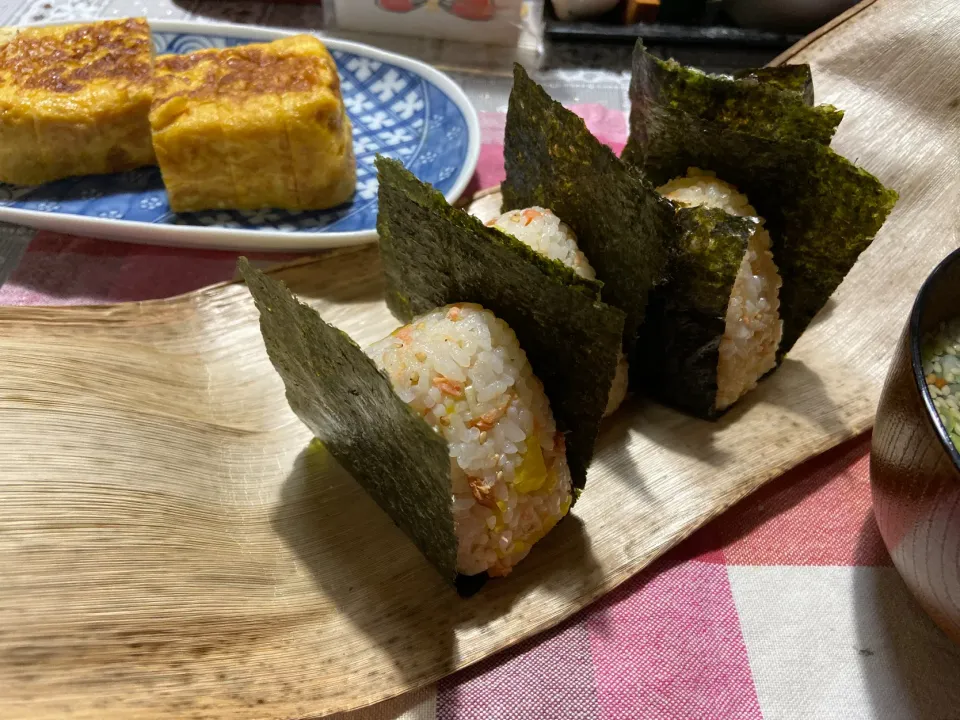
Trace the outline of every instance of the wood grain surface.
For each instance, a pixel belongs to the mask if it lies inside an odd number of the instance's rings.
[[[631,401],[604,425],[586,491],[571,517],[540,543],[511,577],[491,583],[473,599],[460,601],[352,480],[325,456],[306,454],[309,434],[287,407],[279,379],[266,359],[252,302],[243,286],[222,285],[170,300],[103,307],[0,308],[0,708],[2,718],[311,718],[372,703],[418,687],[554,625],[622,582],[723,510],[787,468],[870,427],[884,376],[914,293],[935,263],[956,246],[957,124],[960,113],[960,5],[932,0],[877,0],[802,48],[788,59],[813,64],[818,102],[832,102],[848,111],[833,145],[899,191],[902,198],[881,233],[778,372],[717,425],[696,421],[640,400]],[[332,253],[276,272],[328,319],[365,344],[396,327],[382,301],[377,251],[373,247]]]
[[[872,491],[875,515],[885,543],[898,570],[918,601],[944,631],[960,644],[960,475],[951,457],[943,448],[917,390],[910,361],[910,340],[905,331],[882,400],[872,443],[871,458]]]
[[[960,644],[960,473],[948,440],[941,440],[934,418],[937,410],[927,407],[914,369],[913,354],[921,338],[957,316],[960,305],[960,254],[954,252],[937,270],[925,284],[900,337],[878,406],[871,450],[871,477],[874,512],[881,533],[895,565],[915,597],[946,633]]]

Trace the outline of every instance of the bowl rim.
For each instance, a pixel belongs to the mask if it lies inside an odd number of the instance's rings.
[[[921,321],[927,307],[929,296],[940,277],[948,268],[960,261],[960,248],[956,248],[940,261],[923,282],[914,302],[909,321],[908,330],[911,367],[916,385],[925,408],[927,420],[932,426],[943,448],[952,460],[955,470],[960,474],[960,452],[954,444],[934,404],[926,383],[921,356]]]

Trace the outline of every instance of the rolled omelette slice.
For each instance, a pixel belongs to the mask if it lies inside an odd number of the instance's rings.
[[[272,42],[159,57],[156,64],[156,96],[150,116],[154,144],[172,210],[181,212],[216,209],[255,209],[274,208],[293,210],[326,209],[351,199],[356,179],[351,127],[343,105],[338,74],[333,59],[318,38],[301,34]]]
[[[66,177],[117,172],[155,163],[148,119],[153,93],[153,47],[147,22],[143,17],[90,23],[31,28],[8,28],[0,30],[0,181],[24,185],[37,185]]]
[[[203,50],[185,55],[159,56],[156,61],[155,96],[150,115],[154,146],[171,209],[175,211],[237,208],[239,204],[229,156],[230,148],[221,122],[215,89],[218,66],[216,50]],[[264,171],[276,172],[268,165]]]

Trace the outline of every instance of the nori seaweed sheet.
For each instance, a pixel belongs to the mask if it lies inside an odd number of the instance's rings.
[[[289,406],[337,460],[374,499],[448,581],[459,586],[465,582],[456,572],[457,545],[451,500],[452,490],[447,442],[394,393],[390,382],[347,334],[324,322],[315,310],[300,303],[284,285],[252,267],[246,258],[239,258],[238,267],[260,311],[260,327],[270,360],[283,380]],[[473,575],[472,585],[484,579]]]
[[[779,66],[746,69],[734,73],[733,78],[737,80],[747,80],[770,84],[782,90],[797,93],[806,105],[813,106],[815,102],[814,89],[811,69],[808,64],[788,64]]]
[[[878,179],[818,142],[807,140],[775,140],[726,129],[677,112],[669,124],[651,122],[645,135],[656,143],[657,154],[647,154],[643,170],[657,185],[685,174],[689,166],[711,171],[743,192],[766,223],[772,239],[774,260],[781,274],[780,313],[785,327],[778,357],[788,352],[874,238],[897,200],[897,192],[884,187]],[[630,137],[635,150],[628,157],[645,157],[644,149],[636,136]]]
[[[682,230],[669,263],[669,280],[652,293],[645,323],[641,330],[632,373],[652,398],[702,418],[712,419],[720,415],[716,408],[717,378],[720,342],[724,333],[727,306],[750,236],[758,229],[757,218],[733,216],[718,208],[690,207],[678,209],[678,219]]]
[[[843,112],[829,105],[811,106],[805,103],[802,95],[779,88],[780,82],[757,82],[749,80],[737,80],[709,75],[683,66],[672,60],[663,61],[649,54],[639,40],[634,50],[631,86],[630,140],[623,152],[624,159],[635,165],[643,165],[645,156],[659,157],[672,152],[673,146],[662,143],[678,116],[691,116],[711,125],[716,132],[741,131],[764,137],[779,139],[808,139],[829,145]]]
[[[884,187],[879,180],[831,150],[821,139],[795,132],[771,132],[771,123],[788,123],[788,117],[771,115],[763,105],[747,104],[735,111],[743,126],[739,131],[725,119],[700,111],[716,103],[712,86],[686,70],[667,70],[638,44],[634,57],[630,137],[621,157],[639,168],[656,186],[685,174],[690,166],[712,171],[746,195],[771,232],[774,260],[781,274],[780,313],[785,326],[778,357],[786,354],[874,238],[897,200],[897,192]],[[658,74],[692,77],[696,82],[673,82],[670,92],[657,92]]]
[[[603,299],[627,313],[624,348],[629,354],[643,319],[650,289],[663,278],[667,256],[666,240],[676,234],[674,208],[655,189],[619,160],[615,154],[592,135],[581,118],[555,101],[518,65],[514,67],[514,82],[508,105],[504,147],[506,179],[502,185],[503,211],[533,206],[549,208],[576,233],[579,246],[603,282]]]
[[[544,257],[514,238],[447,204],[442,194],[417,179],[398,162],[378,156],[379,188],[378,234],[387,287],[387,301],[392,311],[405,321],[432,308],[456,302],[474,302],[492,311],[513,329],[549,399],[558,427],[566,433],[567,457],[575,488],[582,489],[616,368],[624,329],[625,313],[598,300],[601,284],[583,279],[561,263]]]

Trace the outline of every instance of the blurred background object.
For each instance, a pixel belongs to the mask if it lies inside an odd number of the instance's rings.
[[[446,39],[443,64],[507,68],[516,60],[528,68],[568,66],[568,55],[582,69],[584,56],[589,67],[624,73],[629,67],[629,50],[640,38],[652,53],[712,72],[725,72],[764,65],[810,32],[853,5],[856,0],[325,0],[323,28],[333,34],[420,56],[399,42],[402,37],[427,43]],[[320,0],[299,0],[316,4]]]
[[[621,0],[611,8],[593,14],[589,17],[572,17],[564,20],[558,13],[558,7],[570,3],[574,0],[550,0],[543,5],[543,37],[549,42],[620,43],[633,45],[639,37],[649,49],[661,46],[697,46],[723,52],[728,50],[763,49],[763,64],[800,39],[802,34],[762,28],[742,26],[727,13],[724,7],[725,0]]]
[[[856,0],[620,0],[616,3],[597,0],[549,0],[544,7],[544,37],[550,40],[633,43],[640,37],[648,47],[660,44],[702,45],[714,48],[767,48],[773,51],[769,59],[855,4]]]
[[[723,9],[736,23],[742,27],[785,32],[808,33],[829,21],[833,18],[856,4],[856,0],[723,0]]]
[[[640,22],[645,22],[650,23],[656,20],[660,7],[660,0],[627,0],[624,9],[624,23],[628,25]]]
[[[385,33],[509,46],[515,46],[521,33],[521,25],[525,3],[521,0],[325,0],[325,26],[353,32]]]
[[[559,19],[568,20],[595,16],[611,10],[620,4],[620,0],[551,0],[554,11]]]

